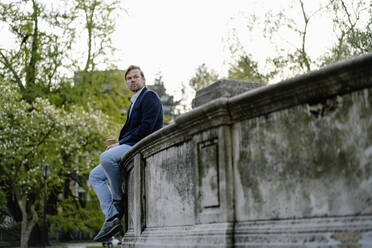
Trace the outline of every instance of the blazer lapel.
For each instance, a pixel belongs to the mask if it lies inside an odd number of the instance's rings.
[[[144,95],[147,90],[147,89],[145,86],[144,88],[141,92],[137,99],[136,100],[134,104],[132,103],[130,106],[129,110],[127,114],[128,116],[127,115],[128,121],[127,120],[128,124],[133,118],[134,114],[136,114],[136,112],[134,112],[134,110],[140,103],[141,102]]]
[[[130,114],[131,110],[132,111],[133,106],[132,102],[127,112],[127,122],[129,122]]]

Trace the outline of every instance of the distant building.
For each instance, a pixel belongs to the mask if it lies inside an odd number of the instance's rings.
[[[152,90],[156,92],[159,96],[163,106],[163,112],[165,116],[169,116],[171,120],[172,119],[176,116],[175,112],[175,108],[179,103],[179,101],[174,101],[174,97],[166,93],[166,88],[165,90],[164,84],[161,79],[161,76],[160,79],[155,79],[155,83],[152,85],[148,85],[147,87]]]

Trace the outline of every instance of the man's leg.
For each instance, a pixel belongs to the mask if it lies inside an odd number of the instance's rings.
[[[111,191],[113,200],[121,200],[122,196],[122,179],[120,173],[120,161],[123,156],[128,152],[131,147],[131,146],[124,144],[119,146],[118,146],[106,151],[102,153],[100,157],[101,165],[102,165],[107,176],[110,181]]]
[[[100,164],[92,170],[89,176],[89,181],[93,188],[99,200],[101,209],[105,216],[105,220],[107,220],[113,216],[117,214],[117,210],[115,208],[112,204],[112,196],[111,192],[107,183],[107,177],[105,172],[104,169],[101,164]]]
[[[89,180],[95,191],[99,199],[102,211],[105,215],[105,222],[101,230],[93,240],[102,241],[112,236],[121,229],[121,224],[119,218],[117,218],[119,214],[118,210],[113,204],[113,200],[121,200],[122,194],[121,186],[122,182],[120,174],[120,160],[131,147],[127,145],[120,145],[104,152],[101,155],[101,164],[92,170],[89,177]],[[108,178],[110,181],[111,191],[110,191],[106,181]]]

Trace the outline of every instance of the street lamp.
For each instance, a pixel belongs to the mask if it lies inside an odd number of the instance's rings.
[[[43,248],[47,247],[46,246],[47,240],[47,230],[46,221],[47,203],[47,178],[49,174],[49,167],[52,165],[46,164],[42,164],[42,172],[44,180],[44,208],[43,225]]]

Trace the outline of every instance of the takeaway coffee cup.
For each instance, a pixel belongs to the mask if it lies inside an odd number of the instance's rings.
[[[117,140],[115,139],[108,139],[105,141],[106,145],[107,146],[117,143]]]

